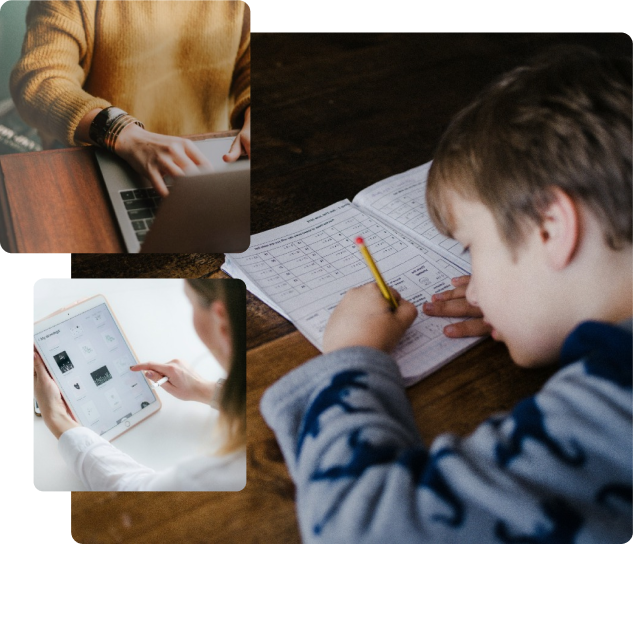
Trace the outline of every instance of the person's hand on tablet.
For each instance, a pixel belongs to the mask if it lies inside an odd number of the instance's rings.
[[[157,382],[166,376],[169,380],[160,386],[176,398],[186,401],[197,401],[210,405],[215,388],[215,383],[206,381],[197,374],[182,361],[178,360],[173,360],[164,364],[151,362],[141,363],[130,367],[131,371],[143,371],[146,377],[153,382]]]
[[[75,421],[68,410],[59,390],[56,384],[49,374],[38,352],[34,350],[34,393],[40,409],[42,418],[51,432],[59,439],[62,434],[73,427],[78,427],[80,424]]]

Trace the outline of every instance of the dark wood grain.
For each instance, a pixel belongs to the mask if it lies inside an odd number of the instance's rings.
[[[632,55],[632,43],[627,35],[450,35],[361,35],[255,34],[252,39],[252,84],[254,107],[252,178],[252,232],[258,232],[284,224],[344,198],[351,198],[368,185],[431,159],[436,144],[450,118],[499,73],[558,43],[579,43],[610,52]],[[263,391],[289,370],[319,353],[290,324],[250,295],[248,299],[248,485],[240,493],[72,493],[72,533],[78,542],[299,542],[294,503],[294,489],[275,439],[261,417],[258,406]],[[468,434],[491,414],[511,407],[517,400],[536,391],[553,370],[523,370],[512,364],[504,346],[488,339],[407,391],[424,441],[429,444],[440,433]],[[140,258],[73,256],[73,276],[190,276],[199,270],[201,276],[213,276],[220,263],[219,257],[183,256],[161,259],[156,264],[136,263]]]

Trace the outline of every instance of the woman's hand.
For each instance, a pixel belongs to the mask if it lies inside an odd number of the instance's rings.
[[[34,349],[34,393],[40,409],[42,418],[51,432],[59,439],[62,434],[73,427],[78,427],[80,424],[73,419],[66,405],[56,384],[49,374],[39,354]]]
[[[483,320],[483,314],[480,308],[470,304],[466,298],[466,290],[471,276],[462,276],[451,279],[455,289],[448,290],[432,296],[430,303],[424,303],[423,312],[431,316],[454,317],[465,317],[472,318],[448,325],[444,327],[444,334],[449,337],[467,337],[489,335],[493,328]]]
[[[417,316],[417,308],[411,303],[402,299],[397,291],[390,288],[399,306],[394,311],[382,295],[376,283],[370,283],[349,290],[334,311],[328,321],[323,338],[323,353],[351,346],[368,346],[388,352],[392,351]]]
[[[145,376],[151,381],[156,382],[166,375],[169,380],[160,386],[176,398],[186,401],[197,401],[210,405],[215,388],[215,383],[204,380],[183,362],[179,360],[173,360],[165,364],[150,362],[138,364],[130,367],[131,371],[144,371]]]
[[[182,176],[188,173],[196,173],[202,170],[212,170],[212,166],[205,156],[191,140],[148,132],[135,124],[130,124],[123,129],[115,144],[115,152],[130,164],[133,169],[150,180],[151,184],[160,195],[164,197],[168,195],[168,189],[162,177],[168,175],[173,177]]]
[[[245,110],[244,125],[240,132],[236,137],[232,144],[228,154],[223,156],[224,161],[229,162],[233,162],[239,159],[240,155],[246,154],[251,159],[250,117],[250,106]]]

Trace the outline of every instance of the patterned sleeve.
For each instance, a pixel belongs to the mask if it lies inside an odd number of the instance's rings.
[[[282,379],[266,393],[261,404],[263,415],[276,434],[297,489],[297,511],[303,539],[308,542],[625,542],[631,537],[632,425],[632,384],[622,385],[614,378],[591,372],[587,362],[579,360],[563,368],[538,395],[521,402],[509,413],[493,417],[465,439],[443,434],[427,449],[418,435],[397,366],[388,355],[366,348],[348,348],[313,360]]]

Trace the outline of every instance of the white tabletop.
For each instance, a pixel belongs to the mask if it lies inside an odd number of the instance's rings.
[[[77,300],[99,294],[106,297],[129,341],[141,361],[165,362],[177,358],[182,359],[206,379],[215,380],[223,376],[223,370],[197,336],[192,325],[192,308],[184,292],[184,281],[175,279],[49,279],[36,282],[34,290],[34,316],[35,321]],[[177,400],[159,387],[158,392],[163,405],[160,411],[114,440],[113,444],[142,464],[157,470],[165,469],[186,458],[208,452],[213,446],[214,425],[218,412],[203,404]],[[68,468],[57,451],[57,440],[49,431],[40,417],[34,416],[34,484],[40,490],[87,490]]]

